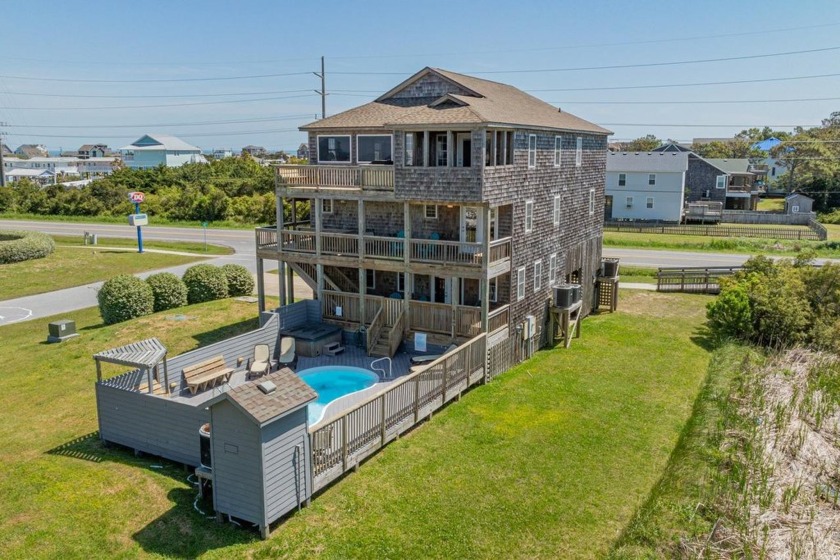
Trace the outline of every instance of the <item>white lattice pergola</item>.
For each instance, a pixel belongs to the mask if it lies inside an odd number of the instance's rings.
[[[117,364],[140,369],[146,372],[148,383],[148,392],[153,393],[153,373],[155,379],[159,379],[159,366],[163,362],[164,386],[167,393],[170,392],[166,359],[167,349],[156,337],[144,340],[101,352],[94,355],[97,371],[97,380],[101,382],[101,362]]]

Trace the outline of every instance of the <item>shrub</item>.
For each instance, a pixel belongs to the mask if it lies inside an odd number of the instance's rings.
[[[113,324],[152,313],[154,309],[154,297],[152,289],[146,282],[132,275],[124,274],[113,277],[104,283],[97,296],[100,312],[105,324]]]
[[[38,232],[16,231],[0,231],[0,264],[4,264],[18,262],[45,257],[51,254],[55,248],[55,244],[52,238],[45,234]]]
[[[163,272],[149,276],[146,280],[152,290],[154,298],[154,311],[157,312],[183,306],[187,304],[187,288],[183,281],[173,273]]]
[[[254,281],[252,276],[248,269],[242,265],[232,264],[222,265],[221,269],[224,273],[227,279],[229,296],[247,296],[252,294],[254,289]]]
[[[745,286],[737,283],[724,284],[718,298],[707,305],[707,316],[710,329],[719,337],[745,340],[749,340],[753,333],[753,320],[749,294]]]
[[[192,304],[215,300],[224,298],[228,296],[228,287],[227,278],[224,272],[221,268],[207,264],[199,264],[191,267],[184,273],[183,280],[188,290],[188,302]]]

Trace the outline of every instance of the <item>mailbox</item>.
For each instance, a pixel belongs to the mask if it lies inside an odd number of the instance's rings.
[[[144,226],[148,225],[148,214],[132,214],[128,216],[129,226]]]

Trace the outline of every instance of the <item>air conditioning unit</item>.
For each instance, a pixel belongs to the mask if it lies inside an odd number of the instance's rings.
[[[527,315],[524,320],[523,325],[522,334],[523,340],[527,340],[536,335],[536,319],[534,315]]]
[[[554,306],[562,308],[567,308],[571,307],[581,299],[581,286],[578,284],[559,284],[553,288],[554,296]]]

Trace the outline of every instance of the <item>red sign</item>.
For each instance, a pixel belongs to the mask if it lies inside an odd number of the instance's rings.
[[[129,194],[129,198],[131,202],[136,203],[142,203],[144,200],[145,196],[143,192],[130,192]]]

